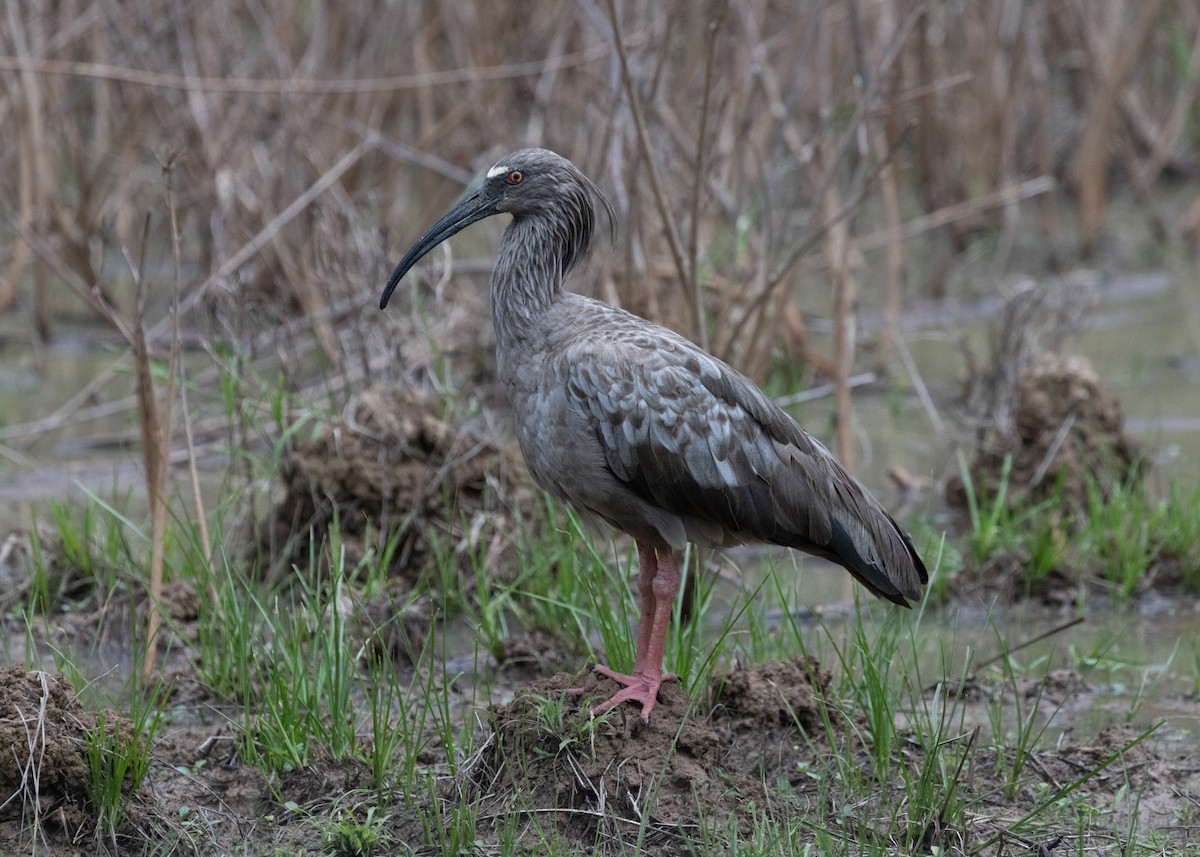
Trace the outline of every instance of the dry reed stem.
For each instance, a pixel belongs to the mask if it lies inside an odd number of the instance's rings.
[[[1131,23],[1127,18],[1128,3],[1112,1],[1098,6],[1105,12],[1099,16],[1091,3],[1075,0],[1071,7],[1083,34],[1089,72],[1095,83],[1090,89],[1085,125],[1074,161],[1073,171],[1079,187],[1080,223],[1080,244],[1086,254],[1095,248],[1105,222],[1108,205],[1108,183],[1113,131],[1120,96],[1134,71],[1161,5],[1161,0],[1138,0]]]
[[[170,465],[175,374],[178,366],[179,344],[177,335],[172,338],[167,374],[165,407],[160,405],[155,387],[145,323],[146,280],[144,274],[145,250],[148,243],[150,219],[147,215],[142,240],[142,254],[136,265],[131,262],[130,266],[137,290],[132,328],[132,347],[138,405],[138,422],[142,443],[146,485],[151,512],[151,554],[149,570],[150,582],[148,597],[146,645],[142,667],[143,676],[148,678],[152,674],[156,660],[158,632],[161,620],[161,602],[165,556],[165,530],[167,514],[167,487]]]
[[[188,399],[185,361],[174,357],[173,362],[177,364],[178,370],[180,398],[186,445],[186,454],[201,548],[206,568],[212,569],[212,548],[208,526],[206,506],[200,486],[196,449],[191,412]],[[163,164],[164,187],[170,224],[173,268],[172,303],[171,307],[172,327],[172,350],[177,356],[179,349],[180,334],[179,325],[179,299],[182,288],[182,253],[179,234],[177,205],[171,182],[174,157]],[[215,604],[218,599],[214,576],[208,574],[210,601]]]
[[[834,330],[833,355],[835,398],[835,451],[843,466],[850,472],[854,472],[853,407],[851,389],[848,381],[853,369],[855,346],[855,319],[856,285],[849,266],[849,250],[848,227],[845,220],[836,217],[842,206],[837,186],[830,183],[823,196],[823,215],[829,226],[825,233],[824,249],[834,294],[833,314]],[[820,145],[818,157],[827,166],[832,154],[830,147]]]
[[[637,133],[637,140],[641,157],[646,166],[653,197],[676,269],[678,280],[686,295],[686,284],[692,280],[676,221],[667,202],[662,180],[653,148],[650,143],[641,104],[629,66],[628,57],[614,0],[606,0],[608,14],[612,29],[612,37],[620,62],[621,78]],[[693,337],[699,342],[703,334],[704,320],[702,315],[697,314],[698,308],[693,305],[692,314]]]

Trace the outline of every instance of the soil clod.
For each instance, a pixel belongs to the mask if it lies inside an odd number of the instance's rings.
[[[515,526],[515,510],[528,509],[530,496],[518,452],[439,417],[440,405],[434,396],[409,389],[375,389],[365,390],[352,401],[341,418],[330,422],[312,439],[298,442],[283,456],[279,474],[285,490],[260,532],[261,543],[274,563],[308,559],[310,540],[326,540],[336,515],[348,568],[353,568],[371,546],[366,540],[388,542],[378,532],[399,530],[399,538],[390,556],[389,573],[415,581],[429,565],[435,540],[448,547],[472,546],[480,536],[478,522],[486,521],[488,532],[502,532]]]
[[[996,497],[1005,479],[1009,505],[1039,502],[1056,496],[1073,509],[1084,508],[1092,483],[1104,490],[1109,486],[1141,477],[1140,444],[1124,432],[1124,421],[1119,401],[1104,390],[1100,378],[1086,358],[1046,353],[1036,356],[1022,372],[1013,392],[1011,421],[999,422],[988,429],[969,473],[977,496]],[[947,500],[961,508],[967,505],[965,487],[958,478],[947,484]]]
[[[0,819],[20,818],[24,829],[17,836],[30,837],[46,825],[65,826],[72,834],[92,820],[93,807],[88,803],[91,774],[87,752],[88,743],[102,730],[112,735],[115,742],[135,741],[132,722],[109,709],[96,713],[85,711],[65,674],[27,670],[17,665],[0,668],[0,794],[10,798],[0,815]],[[4,841],[0,836],[0,853],[7,853]]]

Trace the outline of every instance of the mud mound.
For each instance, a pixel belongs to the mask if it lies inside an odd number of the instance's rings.
[[[440,406],[434,397],[411,390],[366,390],[347,406],[344,416],[327,424],[316,438],[296,443],[284,456],[278,473],[286,491],[261,529],[261,543],[273,562],[308,561],[310,531],[319,542],[325,539],[336,512],[350,567],[366,553],[368,535],[399,529],[399,541],[390,559],[392,574],[415,579],[426,566],[431,554],[432,533],[444,547],[473,547],[485,520],[493,533],[514,527],[513,508],[528,509],[531,496],[518,453],[450,424],[438,416]]]
[[[737,751],[729,761],[741,771],[772,783],[780,776],[791,780],[798,769],[796,763],[811,760],[813,744],[823,743],[824,729],[821,707],[832,677],[810,656],[767,662],[733,670],[715,686],[715,705],[710,719],[723,740]]]
[[[1008,479],[1009,503],[1037,502],[1056,495],[1061,488],[1063,502],[1077,510],[1086,503],[1089,480],[1103,487],[1140,476],[1140,444],[1124,433],[1122,412],[1118,401],[1102,389],[1099,377],[1085,358],[1044,353],[1034,358],[1021,375],[1015,389],[1011,425],[995,425],[986,434],[970,473],[976,492],[989,497],[996,497],[1004,476],[1006,456],[1012,456]],[[966,507],[966,492],[961,480],[954,479],[946,489],[950,503]]]
[[[719,721],[731,721],[739,726],[754,724],[759,731],[768,728],[798,723],[808,731],[822,728],[819,700],[827,692],[831,677],[812,656],[785,661],[777,660],[733,670],[717,688],[717,705],[713,717]]]
[[[762,773],[764,755],[780,759],[784,746],[790,755],[799,741],[795,721],[819,723],[818,698],[829,676],[815,662],[797,659],[734,670],[709,690],[720,702],[707,718],[688,703],[688,694],[677,684],[664,685],[649,723],[642,723],[638,707],[629,704],[598,720],[591,719],[585,707],[612,694],[616,684],[591,673],[561,674],[535,683],[526,694],[492,711],[493,735],[469,776],[472,795],[481,800],[480,817],[495,817],[497,829],[510,814],[535,814],[543,828],[554,831],[568,848],[582,848],[590,853],[629,853],[646,818],[645,854],[677,854],[701,836],[697,807],[703,807],[703,822],[723,826],[732,815],[748,828],[753,822],[747,807],[766,805]],[[808,680],[812,674],[819,684],[815,690]],[[568,693],[570,688],[582,688],[582,695]]]
[[[70,683],[63,674],[38,671],[28,672],[21,666],[9,666],[0,670],[0,795],[20,797],[7,803],[0,816],[59,821],[76,830],[85,819],[89,777],[89,766],[86,751],[87,738],[102,728],[117,734],[120,740],[133,740],[133,723],[109,710],[96,715],[83,710]]]

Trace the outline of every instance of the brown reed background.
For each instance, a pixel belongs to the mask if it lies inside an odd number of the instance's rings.
[[[221,336],[306,314],[335,364],[345,359],[332,306],[372,307],[392,262],[479,169],[518,145],[546,145],[572,158],[610,194],[620,221],[615,252],[599,254],[574,285],[688,332],[757,377],[781,354],[807,357],[842,376],[854,351],[853,328],[843,329],[831,356],[812,352],[799,309],[840,318],[860,305],[884,306],[892,320],[906,300],[944,295],[958,256],[984,235],[995,272],[1009,271],[1020,234],[1042,238],[1038,266],[1069,265],[1104,250],[1110,196],[1127,192],[1168,233],[1181,225],[1154,205],[1163,182],[1196,181],[1200,66],[1200,5],[1188,0],[989,0],[622,2],[607,1],[260,3],[249,0],[5,0],[0,45],[0,310],[33,305],[39,335],[52,336],[58,319],[121,304],[134,259],[143,258],[148,279],[171,283],[170,188],[179,223],[182,304],[218,321]]]

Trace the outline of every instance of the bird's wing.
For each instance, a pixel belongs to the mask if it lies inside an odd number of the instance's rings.
[[[744,376],[670,331],[656,326],[621,331],[615,336],[581,336],[562,352],[567,399],[589,420],[613,476],[642,499],[672,513],[722,526],[736,541],[761,540],[791,546],[833,559],[846,567],[876,594],[904,604],[904,597],[919,597],[919,583],[926,580],[925,570],[906,535],[875,499],[816,441]]]

